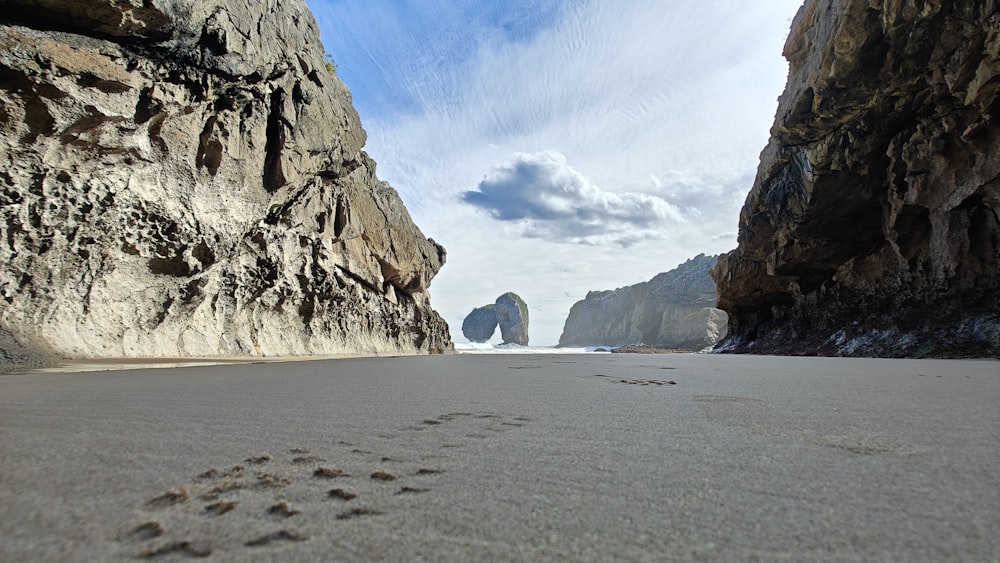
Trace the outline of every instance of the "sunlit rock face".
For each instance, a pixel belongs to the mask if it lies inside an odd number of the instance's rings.
[[[346,87],[326,66],[316,23],[301,0],[223,1],[8,0],[0,16],[0,282],[4,328],[15,338],[69,357],[443,352],[453,349],[447,325],[431,307],[426,289],[445,261],[445,249],[420,234],[393,188],[376,177],[375,164],[361,149],[366,139]]]
[[[790,62],[790,76],[753,186],[740,217],[739,248],[721,258],[714,274],[719,289],[719,306],[730,313],[730,334],[723,348],[739,352],[897,356],[1000,355],[1000,71],[1000,3],[969,0],[919,2],[835,0],[809,0],[795,18],[783,53]]]
[[[701,350],[714,345],[726,334],[727,313],[715,308],[716,287],[708,272],[716,263],[716,257],[701,254],[668,272],[657,275],[650,281],[610,291],[592,291],[583,299],[572,306],[559,341],[559,346],[592,346],[605,345],[616,346],[641,343],[657,348]]]

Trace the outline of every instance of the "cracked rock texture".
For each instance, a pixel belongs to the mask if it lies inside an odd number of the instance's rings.
[[[808,0],[795,18],[784,51],[791,73],[754,184],[741,214],[738,249],[721,257],[713,275],[718,283],[719,306],[730,313],[729,335],[723,349],[738,352],[883,356],[1000,356],[1000,3],[993,0],[922,1]]]
[[[611,291],[590,291],[585,299],[574,304],[565,323],[558,346],[617,346],[641,343],[655,348],[700,350],[715,345],[726,333],[727,314],[716,308],[716,287],[708,272],[716,263],[717,257],[702,254],[685,262],[673,270],[658,275],[649,281]]]
[[[113,357],[445,352],[452,349],[447,325],[431,307],[427,289],[445,260],[445,250],[415,227],[395,190],[375,176],[375,163],[361,150],[366,138],[345,85],[327,69],[316,23],[301,0],[128,0],[7,0],[0,15],[0,295],[3,331],[24,346],[35,346],[65,357]]]

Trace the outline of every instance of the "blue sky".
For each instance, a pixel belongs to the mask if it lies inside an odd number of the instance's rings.
[[[468,312],[507,291],[518,292],[529,305],[531,344],[555,345],[570,307],[590,290],[612,289],[646,280],[701,252],[714,254],[734,249],[739,210],[751,184],[788,70],[780,51],[800,0],[737,1],[733,0],[495,0],[306,0],[320,24],[324,45],[338,65],[338,76],[348,84],[369,139],[366,149],[378,163],[380,177],[394,184],[421,230],[448,248],[448,262],[431,287],[432,303],[450,324],[455,342],[462,342],[461,321]]]

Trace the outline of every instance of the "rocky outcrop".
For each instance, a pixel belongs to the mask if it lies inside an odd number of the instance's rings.
[[[462,330],[464,335],[470,342],[479,343],[484,343],[489,341],[495,333],[497,326],[501,329],[503,344],[515,344],[527,347],[528,341],[528,312],[527,305],[517,294],[509,292],[498,297],[495,303],[474,309],[464,320]]]
[[[650,281],[610,291],[593,291],[571,308],[558,346],[590,346],[605,345],[614,346],[643,343],[655,348],[701,350],[714,345],[725,335],[727,318],[724,312],[715,308],[715,285],[708,272],[716,264],[716,257],[701,254],[668,272],[657,275]]]
[[[896,356],[1000,355],[1000,97],[1000,2],[976,0],[910,2],[843,0],[808,0],[795,18],[783,53],[790,62],[790,76],[755,181],[740,217],[739,248],[721,258],[714,274],[719,290],[719,306],[730,313],[730,334],[723,349],[740,352]]]
[[[638,344],[632,344],[615,347],[609,351],[612,353],[643,354],[661,354],[684,353],[690,353],[690,350],[681,349],[681,350],[657,348],[640,343]]]
[[[527,305],[521,297],[514,293],[509,292],[500,296],[495,303],[495,311],[504,344],[516,344],[522,346],[527,346],[529,342],[529,319]]]
[[[4,329],[0,327],[0,374],[25,371],[44,367],[54,362],[56,359],[51,352],[31,341],[26,341],[23,336],[19,339]]]
[[[493,336],[498,325],[498,321],[494,304],[484,306],[475,309],[463,320],[462,331],[465,338],[474,343],[484,343],[489,341]]]
[[[393,188],[376,177],[375,163],[361,150],[366,138],[345,85],[327,69],[316,23],[301,0],[148,0],[141,2],[50,0],[8,0],[0,17],[0,288],[4,327],[15,340],[38,342],[60,355],[76,357],[444,352],[452,349],[447,325],[431,307],[426,289],[445,260],[445,249],[420,234]]]

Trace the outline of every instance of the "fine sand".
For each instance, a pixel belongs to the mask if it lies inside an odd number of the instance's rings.
[[[684,355],[577,354],[573,355],[485,355],[355,359],[74,373],[34,373],[0,377],[0,561],[97,561],[142,558],[167,561],[204,557],[221,561],[409,561],[570,560],[998,561],[1000,553],[1000,361],[925,361]]]
[[[115,358],[93,359],[55,360],[49,365],[35,369],[34,373],[68,373],[102,371],[115,371],[126,370],[229,365],[240,364],[260,364],[326,360],[351,358],[358,356],[344,355],[329,355],[325,356],[272,356],[266,357],[230,356],[169,358]]]

